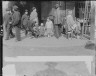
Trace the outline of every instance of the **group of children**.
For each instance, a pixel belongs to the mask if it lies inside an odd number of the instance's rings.
[[[5,38],[6,36],[5,40],[9,40],[10,37],[11,39],[11,34],[14,38],[14,36],[16,37],[16,41],[20,41],[21,40],[20,31],[21,30],[23,29],[25,32],[26,37],[27,36],[29,32],[31,36],[32,37],[36,37],[34,38],[41,37],[51,37],[56,35],[56,32],[57,34],[59,30],[61,35],[60,35],[61,37],[64,29],[65,29],[64,33],[65,32],[66,35],[66,29],[68,29],[69,34],[71,32],[73,35],[74,31],[77,33],[77,36],[80,32],[80,21],[79,23],[77,19],[76,22],[74,20],[72,14],[71,16],[72,12],[72,10],[70,13],[70,10],[68,14],[65,18],[65,25],[61,24],[60,25],[58,28],[57,26],[54,22],[54,25],[53,22],[50,18],[50,15],[48,18],[47,16],[46,23],[39,23],[38,18],[37,11],[36,13],[36,8],[34,7],[33,6],[32,11],[29,17],[28,12],[28,10],[25,10],[25,12],[22,16],[21,18],[21,16],[17,6],[14,6],[13,11],[14,11],[13,14],[11,9],[6,9],[6,13],[4,17],[4,24],[3,22],[4,30],[4,35],[6,35]],[[12,30],[14,27],[15,29],[15,35]],[[63,30],[60,28],[64,28]]]
[[[41,25],[37,27],[35,26],[33,27],[34,33],[38,35],[40,37],[44,37],[45,36],[50,37],[54,35],[53,27],[53,23],[49,17],[48,16],[46,23],[45,24],[43,23],[39,24]]]
[[[47,17],[45,25],[44,23],[39,24],[41,25],[39,26],[37,14],[35,9],[37,8],[35,8],[30,16],[29,18],[28,14],[28,10],[25,10],[25,14],[22,16],[21,23],[22,24],[25,31],[25,35],[27,35],[28,31],[31,32],[31,36],[32,38],[35,37],[45,37],[43,36],[52,37],[54,35],[54,31],[55,31],[52,20],[51,21],[50,17]],[[75,32],[77,35],[80,33],[80,24],[77,19],[76,21],[75,19],[75,22],[72,15],[72,11],[69,11],[67,17],[66,15],[66,20],[68,31],[69,32],[72,34]],[[35,14],[34,12],[35,10]]]
[[[24,15],[22,15],[21,22],[21,28],[25,31],[25,35],[29,34],[27,33],[30,32],[31,36],[31,38],[36,37],[41,37],[45,36],[50,37],[54,34],[53,31],[53,23],[49,17],[48,16],[45,24],[44,23],[40,23],[39,25],[38,21],[39,23],[38,18],[38,16],[36,10],[36,9],[34,6],[33,9],[31,10],[33,10],[30,15],[29,17],[28,13],[28,9],[27,11],[26,9]]]

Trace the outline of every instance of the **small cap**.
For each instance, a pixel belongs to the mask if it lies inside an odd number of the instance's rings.
[[[15,10],[19,9],[18,8],[18,6],[14,5],[13,8]]]
[[[36,7],[33,7],[32,10],[36,9]]]
[[[58,3],[54,6],[59,7],[59,4]]]

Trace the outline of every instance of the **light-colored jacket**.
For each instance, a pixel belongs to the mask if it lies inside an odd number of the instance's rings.
[[[47,21],[46,24],[46,28],[50,28],[53,29],[53,23],[50,19],[50,21]]]
[[[75,23],[74,19],[73,19],[72,15],[67,15],[66,20],[68,28],[68,30],[71,30],[73,26]]]
[[[32,22],[36,21],[34,22],[38,23],[38,16],[36,11],[32,11],[30,15],[30,21]]]
[[[28,25],[28,22],[29,16],[25,14],[22,16],[21,23],[24,25]]]

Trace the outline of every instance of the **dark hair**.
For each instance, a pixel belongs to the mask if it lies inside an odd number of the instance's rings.
[[[13,8],[15,11],[18,11],[18,6],[14,5]]]
[[[13,9],[16,11],[18,11],[18,9]]]
[[[47,19],[51,20],[50,16],[49,18],[48,16]]]
[[[56,9],[58,5],[59,8],[59,6],[58,2],[55,6]]]
[[[33,7],[32,10],[36,9],[36,7]]]

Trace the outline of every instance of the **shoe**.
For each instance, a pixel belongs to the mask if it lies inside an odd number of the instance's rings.
[[[30,39],[34,38],[34,36],[31,36]]]
[[[10,36],[10,38],[14,38],[16,36]]]
[[[50,37],[48,34],[48,39]]]
[[[80,39],[80,36],[77,36],[77,39]]]
[[[8,40],[10,39],[6,39],[4,40]]]
[[[17,40],[16,38],[15,42],[21,41],[22,40]]]
[[[26,38],[28,35],[25,35]]]

